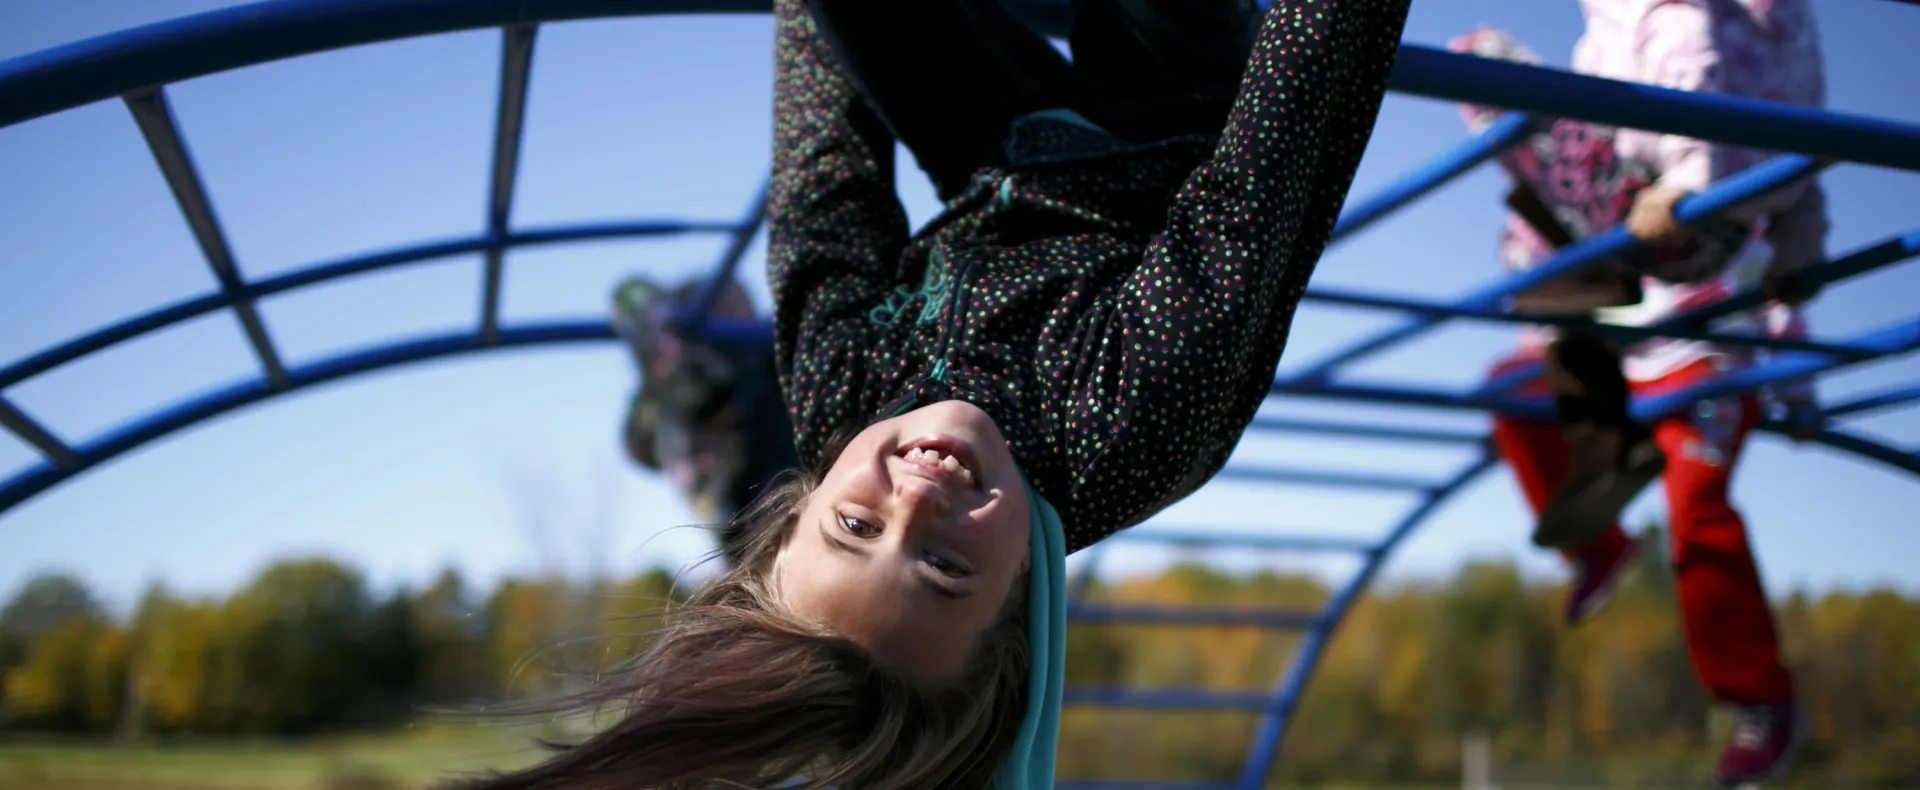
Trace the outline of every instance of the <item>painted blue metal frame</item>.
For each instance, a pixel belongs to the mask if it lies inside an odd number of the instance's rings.
[[[1412,172],[1379,193],[1342,213],[1332,232],[1332,241],[1340,241],[1498,156],[1530,135],[1536,126],[1532,119],[1520,113],[1505,114],[1479,135],[1466,141]]]
[[[662,220],[516,229],[511,221],[534,44],[544,22],[652,14],[766,12],[768,0],[273,0],[138,28],[0,62],[0,127],[119,96],[140,128],[218,284],[218,289],[99,329],[0,367],[0,424],[43,453],[44,461],[0,483],[0,513],[87,470],[164,436],[286,393],[392,367],[486,350],[609,341],[614,336],[603,320],[507,326],[499,315],[505,255],[516,248],[597,239],[724,233],[729,243],[683,322],[723,342],[766,343],[771,331],[765,320],[718,320],[707,315],[722,286],[731,279],[765,219],[764,185],[741,219],[706,222]],[[167,102],[166,86],[189,78],[309,53],[415,36],[492,28],[501,30],[502,60],[485,228],[479,236],[438,241],[313,266],[252,283],[242,276]],[[1920,127],[1731,97],[1690,94],[1481,59],[1410,44],[1401,46],[1390,86],[1403,94],[1521,109],[1341,214],[1333,239],[1348,239],[1492,158],[1537,128],[1531,118],[1569,117],[1791,152],[1724,181],[1680,204],[1681,219],[1694,222],[1841,161],[1920,171]],[[1444,480],[1232,464],[1221,479],[1402,492],[1415,502],[1382,539],[1278,532],[1240,533],[1168,527],[1131,530],[1113,542],[1350,554],[1361,558],[1360,570],[1318,611],[1165,608],[1109,603],[1088,598],[1102,546],[1094,549],[1072,581],[1070,612],[1077,622],[1301,629],[1304,637],[1294,663],[1273,691],[1072,689],[1070,705],[1236,711],[1257,714],[1258,726],[1237,782],[1178,786],[1260,788],[1271,773],[1290,718],[1338,624],[1400,543],[1451,497],[1494,464],[1485,433],[1262,416],[1249,429],[1257,434],[1301,434],[1467,448],[1475,459]],[[1656,416],[1713,397],[1909,352],[1920,346],[1920,316],[1845,340],[1787,342],[1710,332],[1710,320],[1762,302],[1757,291],[1649,328],[1604,327],[1581,321],[1514,316],[1503,308],[1508,297],[1534,283],[1593,263],[1634,243],[1618,228],[1576,245],[1527,274],[1498,280],[1453,301],[1430,301],[1316,287],[1306,297],[1317,302],[1404,313],[1409,322],[1355,344],[1274,384],[1274,395],[1547,417],[1549,403],[1513,394],[1515,385],[1538,373],[1524,369],[1463,392],[1341,382],[1337,374],[1354,362],[1454,319],[1584,326],[1628,340],[1666,335],[1769,350],[1769,361],[1667,396],[1636,403],[1641,416]],[[69,443],[5,397],[4,390],[105,348],[218,310],[234,311],[261,366],[261,375],[157,411],[92,439]],[[482,301],[474,330],[408,339],[291,368],[281,359],[255,303],[266,296],[397,266],[476,253],[481,258]],[[1920,255],[1920,228],[1833,260],[1802,275],[1807,284],[1833,284]],[[1818,443],[1920,475],[1920,454],[1841,429],[1828,429]],[[1900,384],[1826,409],[1834,420],[1920,401],[1920,382]],[[1054,35],[1063,32],[1070,16],[1065,0],[1015,0],[1023,17]],[[1160,782],[1063,782],[1063,788],[1138,788],[1175,786]]]

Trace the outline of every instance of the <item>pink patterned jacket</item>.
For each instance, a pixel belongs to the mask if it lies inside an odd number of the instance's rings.
[[[1572,52],[1574,72],[1683,90],[1716,92],[1812,107],[1824,106],[1825,88],[1818,34],[1807,0],[1581,0],[1588,26]],[[1756,286],[1771,269],[1789,273],[1821,261],[1828,226],[1824,195],[1816,180],[1809,179],[1735,211],[1732,217],[1755,224],[1755,234],[1720,276],[1696,283],[1674,284],[1648,278],[1642,304],[1605,312],[1601,319],[1626,324],[1649,324]],[[1612,139],[1618,156],[1648,165],[1664,185],[1695,191],[1771,157],[1771,153],[1653,132],[1620,129]],[[1694,341],[1656,340],[1637,345],[1628,353],[1627,375],[1637,381],[1652,381],[1703,358],[1714,358],[1725,367],[1751,363],[1758,355],[1742,349],[1724,348]],[[1778,337],[1805,336],[1805,320],[1797,309],[1771,304],[1762,309],[1730,317],[1715,325],[1717,331],[1762,333]],[[1508,217],[1499,252],[1508,269],[1525,269],[1552,254],[1551,246],[1518,217]],[[1451,49],[1536,64],[1540,59],[1498,30],[1483,28],[1453,40]],[[1772,398],[1785,402],[1811,399],[1810,382],[1800,382],[1771,391]],[[1552,337],[1546,330],[1523,331],[1521,354],[1537,354]],[[1500,111],[1468,105],[1462,111],[1476,132],[1491,121]]]

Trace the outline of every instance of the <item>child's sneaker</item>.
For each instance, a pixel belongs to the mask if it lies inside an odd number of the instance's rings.
[[[1573,561],[1573,578],[1566,604],[1565,618],[1569,626],[1578,625],[1598,613],[1611,598],[1623,577],[1639,554],[1641,547],[1640,539],[1628,536],[1619,546],[1610,551],[1581,557]]]
[[[1570,466],[1566,477],[1540,515],[1533,537],[1535,546],[1556,548],[1580,545],[1594,539],[1616,524],[1624,508],[1643,490],[1663,473],[1668,460],[1644,428],[1635,424],[1625,428],[1603,427],[1584,424],[1569,429]]]
[[[1714,779],[1720,787],[1735,787],[1746,784],[1764,782],[1782,775],[1791,765],[1795,753],[1808,736],[1805,713],[1794,703],[1744,705],[1738,712],[1732,740],[1722,753]]]

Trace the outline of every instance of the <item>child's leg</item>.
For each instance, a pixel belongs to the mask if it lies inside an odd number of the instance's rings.
[[[1494,417],[1492,434],[1495,449],[1513,472],[1532,511],[1537,515],[1547,506],[1568,475],[1571,458],[1568,443],[1560,425],[1552,421],[1502,416]],[[1557,548],[1574,573],[1565,611],[1568,621],[1576,624],[1597,612],[1609,596],[1638,544],[1619,527],[1617,521],[1597,536],[1582,543]],[[1518,356],[1495,367],[1489,376],[1496,377],[1530,360]],[[1537,395],[1547,390],[1544,384],[1537,382],[1522,387],[1521,395]]]
[[[1735,732],[1720,754],[1715,783],[1727,788],[1765,780],[1787,767],[1806,734],[1806,714],[1796,705],[1793,673],[1783,664],[1777,629],[1741,515],[1728,502],[1728,485],[1746,437],[1759,419],[1758,398],[1745,396],[1705,402],[1689,416],[1665,419],[1654,428],[1660,445],[1674,459],[1665,477],[1670,515],[1670,542],[1683,625],[1690,657],[1700,681],[1717,700],[1736,706]],[[1682,386],[1712,375],[1704,362],[1670,376],[1660,385]]]
[[[1004,11],[997,0],[806,0],[807,8],[851,80],[926,171],[943,200],[965,187],[974,172],[998,152],[1013,119],[1032,112],[1069,105],[1071,72],[1068,62],[1045,40]]]
[[[1555,396],[1556,412],[1572,456],[1567,475],[1543,510],[1533,539],[1537,545],[1558,547],[1585,543],[1616,524],[1622,508],[1664,469],[1665,460],[1644,427],[1634,421],[1629,411],[1629,389],[1618,353],[1606,339],[1570,333],[1549,347],[1546,379]]]
[[[1551,421],[1497,415],[1493,420],[1493,438],[1496,450],[1512,471],[1530,508],[1536,515],[1548,504],[1554,491],[1566,477],[1570,459],[1568,447],[1560,426]],[[1591,550],[1615,548],[1627,538],[1617,524],[1597,538],[1582,545],[1562,547],[1556,550],[1569,562],[1578,562]]]
[[[1728,501],[1730,478],[1746,438],[1759,419],[1757,398],[1747,396],[1704,402],[1689,415],[1664,420],[1655,427],[1656,440],[1672,461],[1664,477],[1669,507],[1670,542],[1684,624],[1693,663],[1703,684],[1719,699],[1736,704],[1777,703],[1793,699],[1792,677],[1781,661],[1776,628],[1747,537],[1744,520]],[[1711,375],[1711,367],[1702,362],[1670,376],[1654,386],[1682,387]]]
[[[1178,135],[1219,133],[1236,97],[1256,31],[1254,11],[1246,0],[1074,0],[1074,22],[1069,37],[1076,70],[1096,93],[1083,112],[1123,138],[1155,139]]]
[[[1537,515],[1547,504],[1568,473],[1569,450],[1559,425],[1551,421],[1495,416],[1492,436],[1496,449],[1512,470],[1531,509]],[[1597,613],[1606,603],[1637,551],[1638,543],[1621,529],[1616,522],[1598,536],[1583,543],[1557,549],[1572,572],[1563,614],[1569,624],[1576,625]]]

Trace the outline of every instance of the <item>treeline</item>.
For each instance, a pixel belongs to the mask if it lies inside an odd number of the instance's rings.
[[[578,671],[599,656],[632,651],[637,635],[650,629],[672,593],[672,580],[663,570],[585,590],[557,579],[512,579],[489,591],[473,591],[456,571],[445,571],[425,589],[375,596],[359,572],[325,558],[277,562],[224,600],[186,600],[157,587],[149,591],[126,622],[114,622],[80,581],[60,574],[33,579],[0,612],[0,726],[41,731],[112,732],[124,738],[150,734],[245,734],[296,735],[401,722],[435,706],[458,708],[503,698],[524,698],[558,690],[559,670]]]
[[[253,733],[298,734],[399,722],[432,707],[563,693],[567,669],[609,667],[626,657],[675,593],[670,575],[656,570],[622,582],[578,586],[547,579],[512,579],[489,591],[472,590],[450,571],[425,588],[375,596],[357,572],[325,559],[279,563],[224,600],[183,600],[156,588],[124,622],[108,618],[76,580],[51,575],[27,585],[0,614],[1,717],[9,727],[121,734]],[[1679,629],[1671,575],[1657,552],[1649,551],[1599,619],[1575,631],[1561,625],[1562,589],[1524,578],[1509,564],[1473,564],[1445,581],[1381,589],[1359,601],[1328,648],[1292,721],[1275,779],[1285,782],[1458,782],[1462,738],[1482,732],[1492,744],[1497,782],[1697,785],[1728,732],[1695,680]],[[1884,591],[1786,597],[1777,612],[1814,731],[1794,784],[1827,787],[1920,787],[1920,601]],[[1300,645],[1300,634],[1252,629],[1076,625],[1069,634],[1069,684],[1270,692]],[[1237,775],[1258,722],[1256,715],[1072,710],[1065,718],[1059,769],[1064,777],[1223,779]],[[1132,603],[1317,609],[1330,595],[1319,581],[1287,574],[1233,574],[1185,564],[1155,576],[1095,583],[1092,595]]]
[[[1445,581],[1378,589],[1355,604],[1326,651],[1290,724],[1274,777],[1287,785],[1337,783],[1347,787],[1406,782],[1459,783],[1464,739],[1478,735],[1490,742],[1496,784],[1503,786],[1701,787],[1731,729],[1731,718],[1698,685],[1682,635],[1672,574],[1658,529],[1649,529],[1646,550],[1605,611],[1576,630],[1563,625],[1564,588],[1525,578],[1509,563],[1470,564]],[[1790,778],[1791,785],[1824,788],[1920,788],[1920,602],[1892,590],[1860,593],[1790,594],[1776,602],[1784,649],[1811,720],[1811,738]],[[1223,628],[1076,626],[1069,633],[1069,686],[1187,687],[1272,693],[1302,640],[1298,634]],[[1060,767],[1068,776],[1147,779],[1229,779],[1237,776],[1258,723],[1254,714],[1193,714],[1097,710],[1066,713]],[[1099,592],[1111,600],[1317,610],[1330,591],[1309,580],[1276,574],[1234,576],[1194,564],[1153,577],[1118,581]]]

